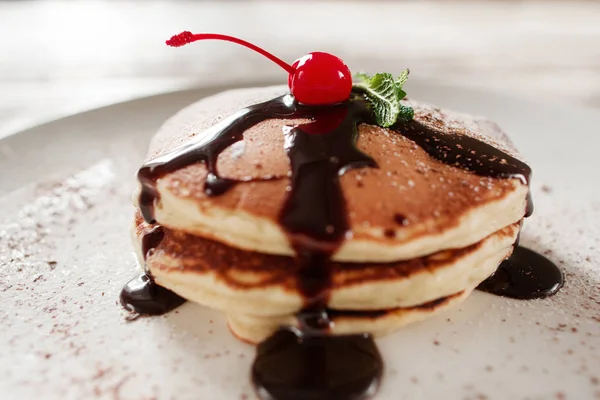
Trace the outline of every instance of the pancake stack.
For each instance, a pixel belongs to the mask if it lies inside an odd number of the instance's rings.
[[[358,126],[357,148],[375,160],[378,168],[359,168],[346,171],[339,177],[348,227],[344,237],[326,263],[327,294],[321,298],[331,334],[367,333],[382,335],[460,303],[512,253],[528,203],[528,187],[521,178],[484,176],[434,158],[400,131],[363,123]],[[291,169],[286,147],[285,131],[308,121],[304,119],[268,119],[248,128],[242,138],[222,151],[214,162],[221,178],[240,181],[218,195],[206,192],[205,181],[213,179],[205,162],[195,162],[164,174],[157,179],[154,203],[154,221],[146,222],[138,208],[135,215],[132,233],[140,262],[157,283],[186,299],[225,312],[231,332],[244,341],[258,343],[281,327],[303,324],[300,311],[307,308],[307,295],[302,283],[303,265],[280,222],[281,213],[290,191]],[[155,160],[199,139],[211,128],[241,109],[285,93],[284,86],[228,91],[202,100],[182,110],[165,123],[152,140],[147,161]],[[407,100],[415,112],[415,121],[444,135],[457,135],[478,140],[518,159],[516,151],[498,126],[486,120]],[[157,229],[161,231],[160,240],[148,246]]]

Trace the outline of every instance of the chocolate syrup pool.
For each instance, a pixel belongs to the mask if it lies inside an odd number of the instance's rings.
[[[155,283],[148,270],[145,273],[130,280],[123,288],[120,296],[121,304],[129,311],[140,314],[153,315],[159,315],[167,313],[185,302],[185,299],[173,292]],[[141,238],[141,251],[145,259],[160,243],[164,237],[164,231],[161,226],[156,225]]]
[[[503,261],[495,273],[479,285],[477,289],[490,293],[506,297],[521,299],[531,299],[548,297],[555,294],[563,286],[564,280],[561,270],[552,262],[538,253],[523,247],[516,247],[509,259]]]
[[[142,188],[139,200],[140,209],[146,222],[155,224],[154,207],[159,195],[156,184],[158,178],[193,163],[204,162],[209,172],[204,186],[207,196],[219,196],[239,182],[220,177],[216,166],[219,154],[234,143],[243,139],[244,132],[257,123],[272,118],[309,118],[311,122],[284,130],[286,151],[291,163],[291,184],[279,220],[302,266],[297,278],[299,291],[304,295],[305,305],[297,316],[301,326],[297,329],[283,329],[259,344],[252,371],[253,384],[261,398],[277,400],[300,399],[364,399],[375,393],[381,379],[383,368],[382,358],[369,334],[338,336],[329,335],[331,323],[327,310],[331,281],[330,257],[341,245],[349,228],[345,202],[338,177],[354,168],[378,168],[375,160],[356,148],[359,123],[375,123],[368,104],[361,94],[353,93],[349,101],[336,105],[309,107],[298,104],[289,94],[242,109],[181,147],[146,164],[139,170],[138,175]],[[478,175],[499,178],[517,178],[528,185],[532,171],[526,164],[483,142],[467,136],[441,133],[415,120],[392,128],[417,144],[432,157],[440,161],[472,172]],[[497,273],[481,286],[482,290],[510,297],[523,298],[541,297],[555,293],[562,284],[562,274],[552,263],[533,258],[530,251],[518,248],[510,259],[504,262]],[[155,313],[162,309],[157,303],[166,302],[162,308],[165,312],[181,303],[177,295],[157,286],[148,273],[126,285],[121,296],[122,302],[139,313]],[[530,215],[533,209],[529,200],[526,215]],[[525,283],[525,277],[534,278]],[[144,249],[145,254],[152,249]]]

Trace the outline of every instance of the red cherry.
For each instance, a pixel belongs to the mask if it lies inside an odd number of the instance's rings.
[[[339,103],[348,99],[352,88],[352,78],[350,70],[344,62],[339,58],[331,54],[322,52],[314,52],[306,55],[295,61],[293,65],[295,72],[289,75],[288,84],[292,93],[298,102],[305,104],[310,105],[318,105]]]
[[[263,55],[279,65],[289,73],[288,85],[292,94],[298,102],[309,105],[322,105],[339,103],[348,99],[352,88],[352,80],[350,70],[342,60],[335,56],[327,53],[319,52],[310,53],[295,61],[292,66],[272,54],[246,41],[230,36],[218,34],[194,34],[186,30],[166,41],[168,46],[179,47],[200,40],[215,39],[233,42],[249,48]]]

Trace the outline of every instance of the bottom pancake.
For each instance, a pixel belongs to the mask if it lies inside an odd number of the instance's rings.
[[[330,334],[336,335],[370,333],[375,336],[384,336],[406,325],[423,320],[458,305],[471,293],[472,289],[467,289],[453,295],[445,297],[414,307],[367,311],[328,310],[327,314],[331,323]],[[299,318],[295,315],[268,317],[262,317],[246,314],[230,314],[227,317],[229,329],[239,339],[252,344],[259,343],[277,331],[280,327],[299,327]]]
[[[231,316],[279,317],[295,315],[307,302],[299,288],[298,279],[302,266],[292,257],[263,254],[236,249],[214,241],[161,227],[160,240],[153,244],[152,250],[148,251],[148,243],[153,242],[156,227],[146,224],[137,212],[133,232],[134,240],[141,263],[146,252],[146,267],[154,277],[157,283],[191,301],[220,310]],[[429,256],[391,263],[346,263],[332,262],[326,265],[331,278],[327,307],[339,310],[375,310],[413,307],[464,291],[469,291],[493,273],[501,262],[510,255],[519,230],[519,224],[513,224],[466,248],[442,251]]]

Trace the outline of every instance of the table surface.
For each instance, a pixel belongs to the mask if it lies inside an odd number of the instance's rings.
[[[221,32],[239,36],[263,46],[286,60],[293,60],[310,51],[328,51],[342,57],[353,70],[397,72],[406,67],[412,69],[411,78],[467,87],[476,87],[544,101],[600,108],[600,1],[504,1],[500,2],[450,1],[401,2],[395,1],[317,1],[293,2],[271,1],[96,1],[76,2],[51,0],[42,2],[0,2],[0,138],[38,123],[87,109],[141,96],[196,86],[286,81],[284,72],[255,53],[235,45],[215,42],[198,44],[173,50],[164,45],[165,39],[182,30]]]

